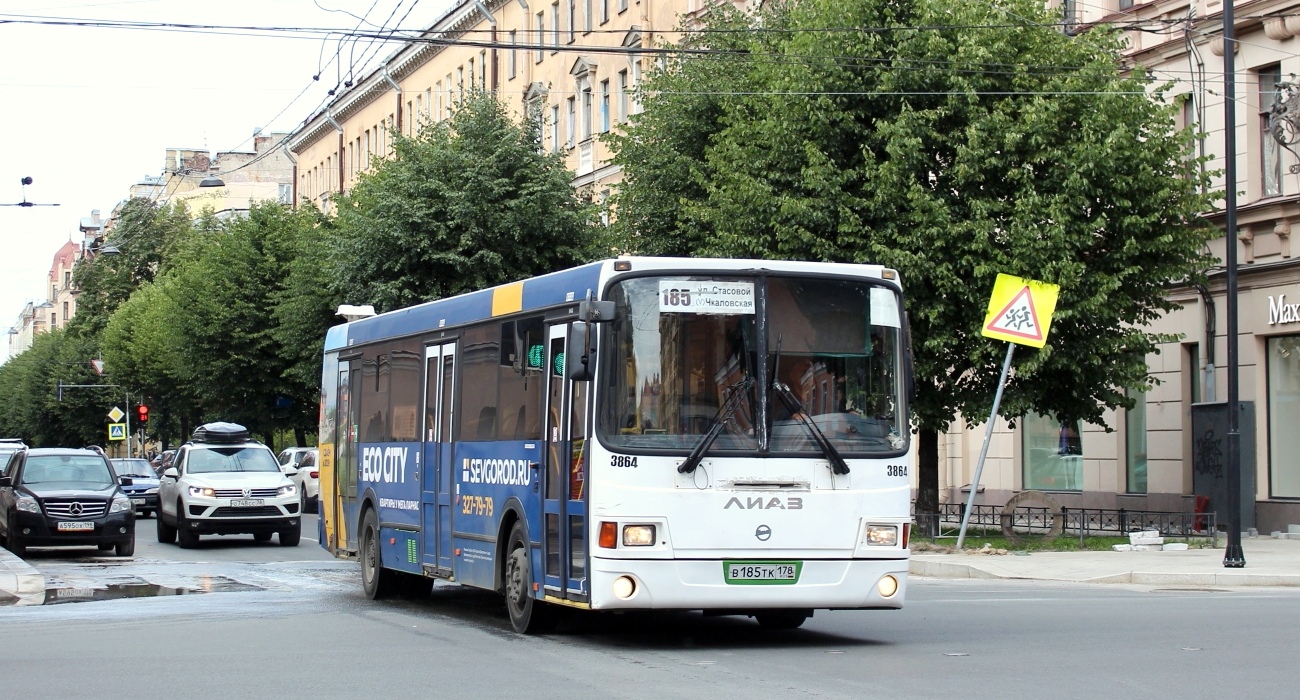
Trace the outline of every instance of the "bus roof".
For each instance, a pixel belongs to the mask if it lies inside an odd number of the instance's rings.
[[[451,327],[523,311],[545,308],[586,299],[588,292],[598,299],[603,281],[615,272],[614,263],[627,263],[632,271],[662,270],[735,272],[763,270],[798,272],[836,273],[885,278],[885,268],[878,265],[708,258],[623,257],[600,261],[487,289],[423,303],[332,327],[327,332],[324,347],[326,352],[385,338],[397,337],[444,327]]]

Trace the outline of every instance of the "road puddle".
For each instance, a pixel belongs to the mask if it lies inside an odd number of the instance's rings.
[[[173,587],[143,582],[114,583],[103,587],[69,587],[47,588],[43,605],[150,597],[188,595],[230,592],[245,592],[266,590],[261,587],[236,581],[227,577],[214,576],[201,578],[192,586]]]

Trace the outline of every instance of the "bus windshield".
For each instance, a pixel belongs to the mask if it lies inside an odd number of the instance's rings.
[[[746,377],[755,380],[711,447],[710,453],[740,450],[787,454],[820,454],[808,423],[814,425],[838,451],[848,454],[896,453],[907,446],[900,365],[902,349],[900,304],[896,291],[861,280],[784,276],[746,277],[659,276],[625,279],[613,285],[609,297],[618,307],[607,341],[599,413],[600,438],[613,449],[690,450],[710,428],[721,407]],[[787,385],[803,410],[801,416],[769,390],[760,404],[758,383]],[[760,317],[767,332],[758,338]]]

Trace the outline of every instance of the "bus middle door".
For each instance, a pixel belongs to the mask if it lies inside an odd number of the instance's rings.
[[[444,575],[451,575],[451,508],[452,388],[455,360],[455,342],[425,347],[425,362],[423,452],[421,483],[421,513],[422,565]]]

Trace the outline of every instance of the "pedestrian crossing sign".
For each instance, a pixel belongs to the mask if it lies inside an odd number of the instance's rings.
[[[1059,292],[1059,286],[999,273],[988,307],[982,330],[983,336],[1042,349],[1045,344]]]
[[[126,427],[124,423],[112,423],[108,425],[108,441],[118,441],[125,440],[126,436]]]

